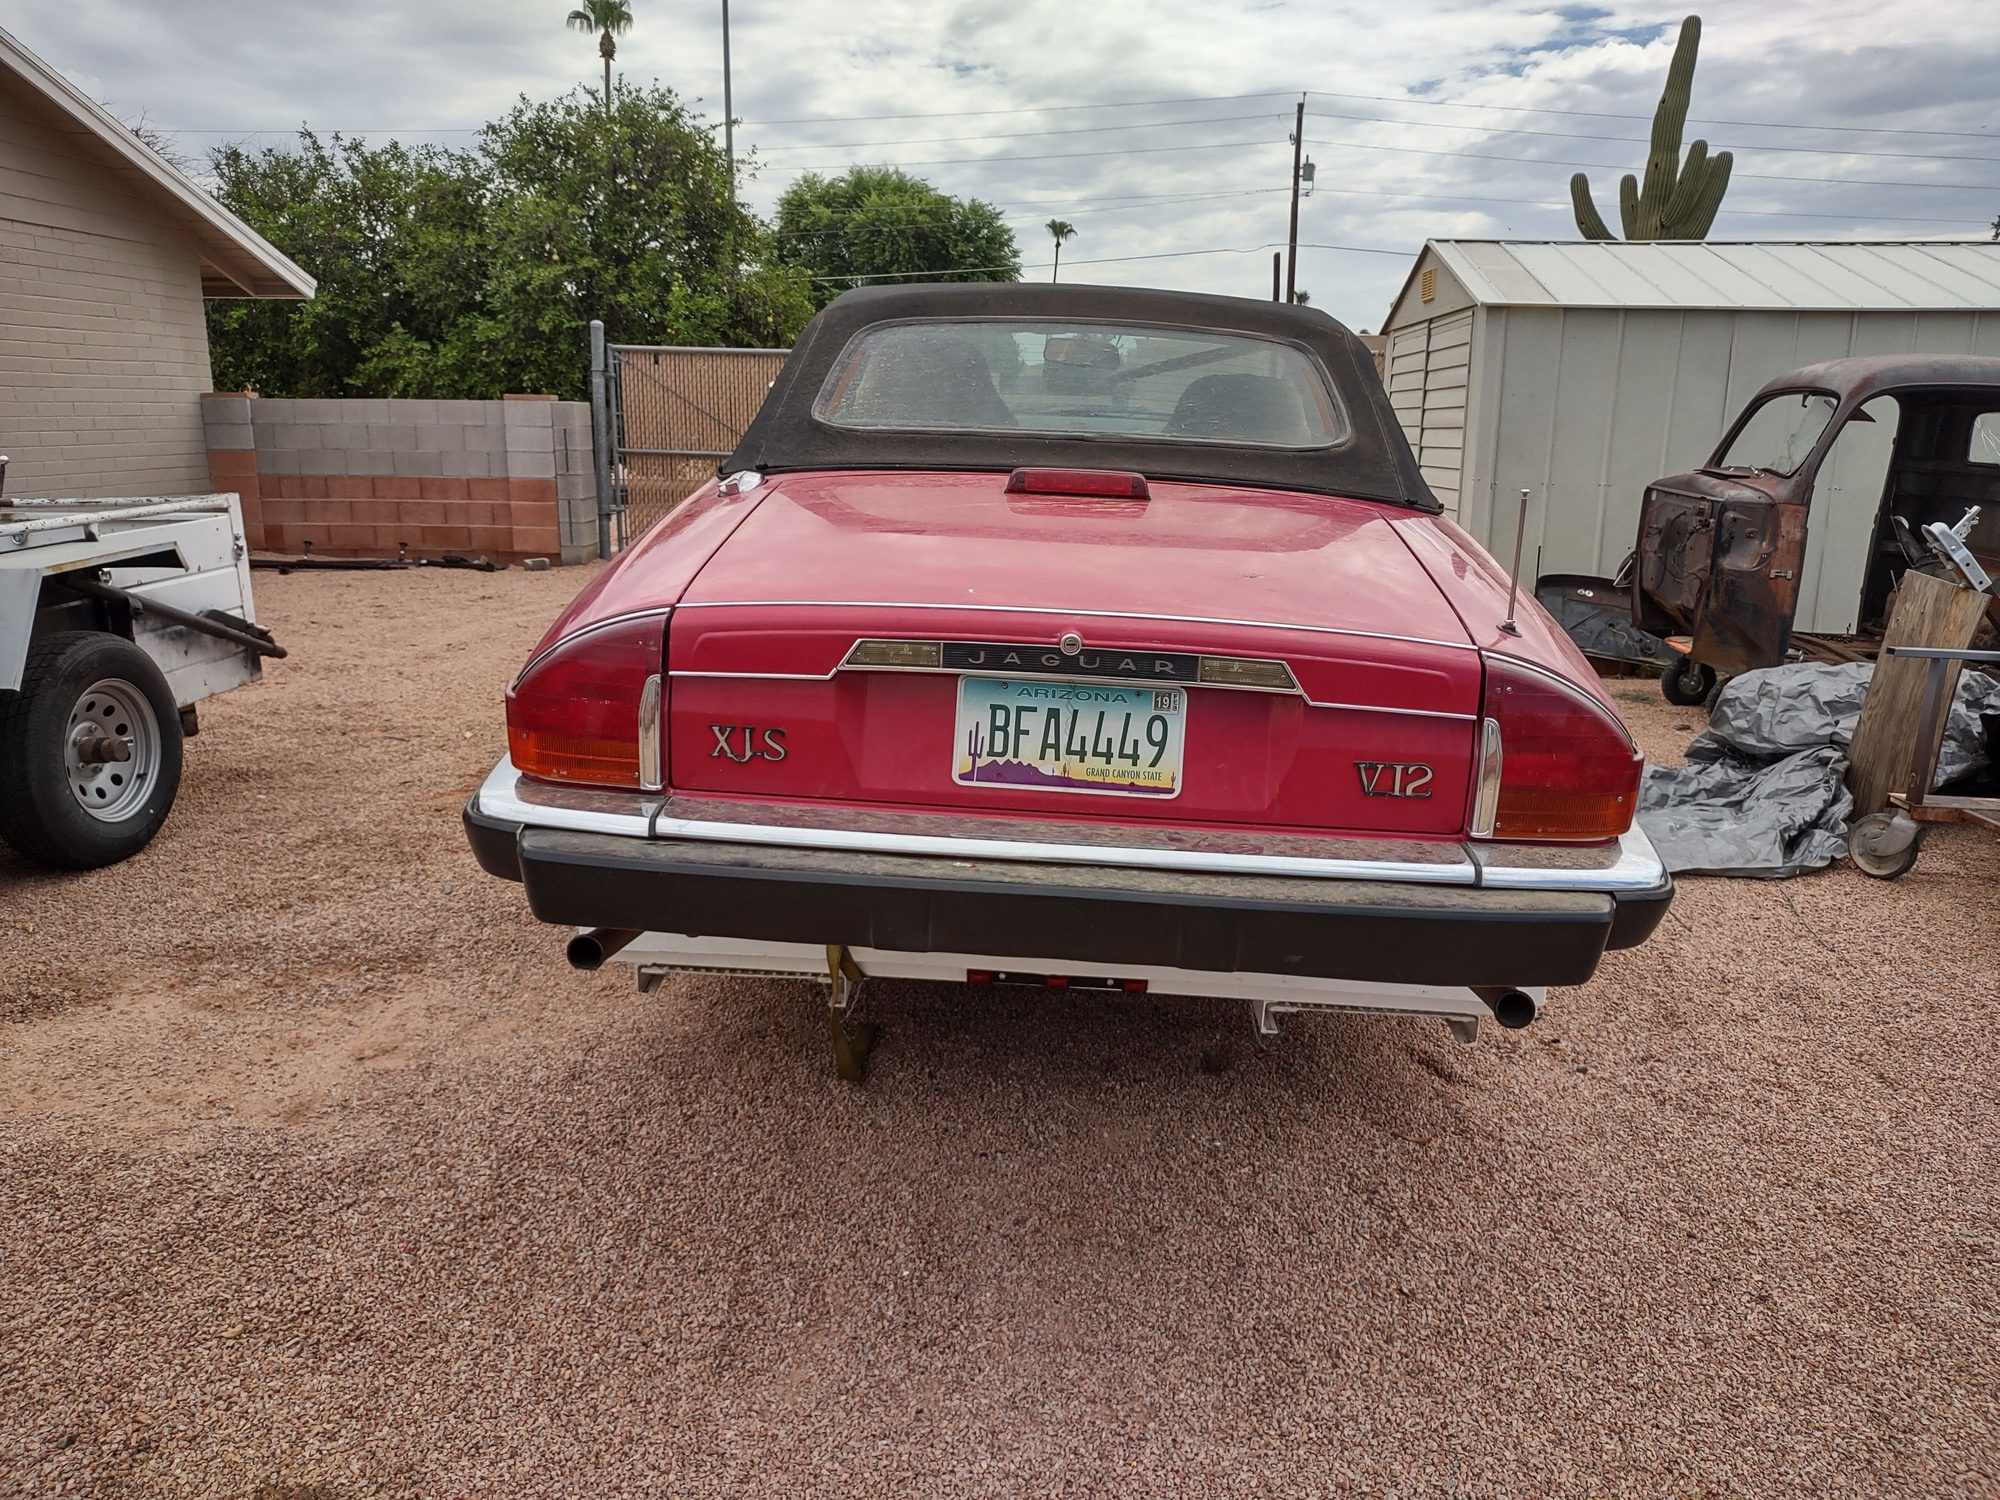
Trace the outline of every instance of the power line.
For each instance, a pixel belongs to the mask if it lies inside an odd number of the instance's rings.
[[[883,164],[902,168],[947,165],[998,165],[1224,149],[1232,149],[1279,144],[1273,140],[1234,141],[1068,153],[1041,153],[910,160]],[[1377,143],[1314,137],[1307,142],[1328,147],[1502,162],[1526,167],[1567,166],[1617,172],[1625,164],[1510,155],[1461,150],[1394,146]],[[1735,173],[1737,179],[1815,183],[1839,186],[1864,186],[2000,193],[2000,185],[1869,179],[1781,173]]]
[[[1624,164],[1513,156],[1467,151],[1454,151],[1382,145],[1377,143],[1313,138],[1309,143],[1333,147],[1506,162],[1524,166],[1566,166],[1616,171]],[[2000,192],[2000,185],[1886,180],[1771,173],[1734,173],[1736,179],[1819,183],[1840,186],[1863,186],[1938,189],[1972,192]],[[987,158],[1004,161],[1012,158]]]
[[[1071,260],[1066,263],[1073,266],[1124,263],[1225,254],[1257,254],[1283,247],[1283,242],[1267,242],[1251,247],[1218,247],[1193,250]],[[815,282],[834,283],[855,283],[881,281],[906,281],[954,276],[1016,271],[1013,265],[951,268],[937,271],[856,275],[826,275],[809,278]],[[1402,249],[1302,242],[1300,248],[1392,256],[1405,260],[1413,259],[1413,251]],[[1022,271],[1049,268],[1056,263],[1052,262],[1024,262],[1017,268]]]
[[[1552,114],[1579,117],[1626,120],[1651,120],[1654,116],[1647,114],[1594,111],[1548,106],[1524,106],[1391,96],[1371,96],[1308,91],[1309,97],[1359,100],[1368,102],[1520,113]],[[1916,135],[1993,141],[1997,137],[1991,132],[1932,130],[1910,127],[1830,125],[1793,122],[1750,121],[1691,117],[1689,123],[1760,129],[1801,130],[1879,135]]]
[[[766,149],[776,153],[788,153],[798,151],[866,148],[884,145],[936,144],[993,140],[1005,140],[1067,135],[1171,128],[1186,125],[1205,125],[1277,120],[1273,114],[1185,119],[1109,126],[1080,126],[1051,130],[923,138],[894,138],[886,140],[851,142],[807,142],[773,145]]]
[[[1318,111],[1315,118],[1398,125],[1409,127],[1470,131],[1485,135],[1509,135],[1646,144],[1649,138],[1637,136],[1505,128],[1437,121],[1419,121]],[[1738,151],[1795,153],[1908,160],[1986,163],[2000,163],[2000,157],[1871,151],[1836,147],[1819,148],[1787,145],[1750,144],[1731,148]]]
[[[1134,201],[1105,200],[1091,206],[1071,206],[1078,200],[1063,200],[1038,204],[1030,201],[1002,211],[1002,217],[1009,219],[1031,219],[1050,208],[1060,209],[1074,216],[1113,212],[1128,212],[1189,203],[1284,193],[1287,189],[1280,187],[1197,194],[1150,195]],[[803,230],[775,230],[770,237],[776,240],[796,240],[902,228],[934,226],[941,222],[933,218],[908,218],[904,219],[870,219],[867,223],[855,225],[836,223]]]
[[[1408,193],[1369,189],[1341,189],[1318,184],[1315,193],[1374,198],[1397,198],[1443,203],[1485,203],[1518,205],[1567,210],[1571,205],[1565,202],[1513,197]],[[1976,220],[1963,217],[1947,218],[1915,216],[1893,216],[1763,210],[1730,208],[1726,202],[1720,212],[1727,214],[1865,222],[1939,224],[1972,224]],[[1977,222],[1980,229],[1988,226],[1982,217]],[[1282,188],[1257,191],[1283,192]]]
[[[922,166],[965,164],[1000,164],[1071,160],[1107,157],[1229,149],[1279,144],[1271,138],[1249,140],[1152,147],[1129,147],[1112,150],[1070,153],[1034,154],[935,159],[920,159],[889,163],[874,163],[902,168]]]
[[[1017,107],[983,110],[956,110],[933,112],[843,116],[825,116],[745,121],[746,126],[768,126],[854,122],[887,120],[984,117],[1000,115],[1054,113],[1069,111],[1142,107],[1219,102],[1238,102],[1244,100],[1295,96],[1299,90],[1273,90],[1257,93],[1222,96],[1202,96],[1146,100]]]
[[[935,119],[958,119],[1231,102],[1294,97],[1301,91],[1288,89],[1229,95],[1012,107],[996,109],[799,117],[744,121],[746,126],[765,127]],[[1375,96],[1308,90],[1308,97],[1390,104],[1411,108],[1441,108],[1614,120],[1651,121],[1651,114],[1589,110],[1555,106],[1512,105],[1408,96]],[[1691,117],[1690,123],[1734,128],[1963,139],[1991,143],[2000,139],[2000,132],[1933,129],[1879,125],[1865,126]],[[338,133],[350,135],[393,134],[430,135],[479,133],[485,126],[338,127]],[[292,134],[305,127],[207,127],[161,126],[179,134],[255,135]],[[1382,123],[1424,124],[1420,121],[1386,120]],[[1772,145],[1744,149],[1786,149]],[[1605,136],[1601,138],[1625,140],[1638,138]],[[1340,118],[1375,119],[1370,116]]]

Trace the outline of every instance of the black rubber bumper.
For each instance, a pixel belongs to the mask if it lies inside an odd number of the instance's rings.
[[[1672,881],[1632,894],[1501,890],[1405,883],[1177,873],[1155,870],[823,851],[701,841],[652,840],[519,827],[486,819],[469,806],[464,819],[478,861],[490,873],[522,882],[533,913],[548,923],[673,932],[686,935],[1047,960],[1109,975],[1131,965],[1447,986],[1577,985],[1590,977],[1604,951],[1641,943],[1660,922],[1672,895]]]

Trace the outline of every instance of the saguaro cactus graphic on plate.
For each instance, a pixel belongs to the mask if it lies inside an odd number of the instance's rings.
[[[1666,85],[1655,115],[1644,182],[1629,173],[1620,182],[1619,207],[1625,238],[1631,241],[1704,239],[1712,226],[1729,181],[1734,158],[1727,150],[1710,156],[1707,141],[1695,139],[1682,163],[1680,149],[1690,101],[1700,36],[1699,16],[1684,19]],[[1570,181],[1578,230],[1588,239],[1608,241],[1616,238],[1594,204],[1587,174],[1579,172]]]

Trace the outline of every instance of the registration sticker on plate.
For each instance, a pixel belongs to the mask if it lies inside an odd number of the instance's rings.
[[[1179,688],[1150,688],[1088,682],[1000,679],[968,676],[959,678],[953,780],[961,785],[994,785],[1062,791],[1173,797],[1181,790],[1186,694]]]

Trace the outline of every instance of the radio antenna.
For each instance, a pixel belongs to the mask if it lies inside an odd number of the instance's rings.
[[[1516,623],[1519,578],[1525,531],[1525,522],[1531,490],[1528,486],[1520,490],[1521,501],[1517,518],[1517,527],[1512,566],[1510,573],[1510,589],[1507,616],[1499,628],[1503,632],[1517,637],[1521,634]]]

